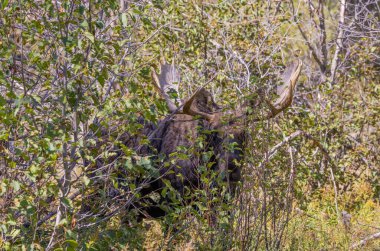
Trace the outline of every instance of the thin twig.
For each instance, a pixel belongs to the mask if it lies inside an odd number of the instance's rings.
[[[281,142],[274,146],[266,155],[266,156],[262,162],[260,163],[259,168],[260,168],[272,158],[281,147],[293,140],[299,136],[303,136],[310,140],[320,149],[323,154],[332,165],[335,169],[336,167],[335,163],[333,160],[330,156],[328,152],[319,141],[306,132],[299,130],[287,137]],[[337,217],[339,220],[340,216],[338,204],[338,189],[336,183],[335,178],[332,167],[328,168],[330,169],[331,179],[334,187],[335,199],[334,197],[335,206]]]

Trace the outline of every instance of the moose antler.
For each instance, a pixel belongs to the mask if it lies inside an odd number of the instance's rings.
[[[296,84],[301,71],[302,65],[302,60],[297,61],[292,63],[287,67],[282,75],[282,80],[284,83],[282,86],[278,88],[278,93],[279,97],[274,104],[267,100],[266,101],[270,108],[270,112],[263,119],[268,119],[272,118],[291,105],[293,98]],[[183,112],[186,114],[193,115],[193,116],[198,115],[202,117],[210,122],[215,125],[218,125],[223,114],[223,112],[211,113],[200,111],[198,107],[195,103],[201,96],[212,95],[203,88],[200,88],[197,92],[193,94],[191,98],[186,101],[183,108]],[[241,117],[243,113],[238,111],[233,112],[236,116],[230,121],[235,121],[237,117]],[[261,119],[257,119],[257,120],[263,120]]]
[[[297,61],[289,64],[282,75],[282,81],[285,83],[277,88],[277,93],[279,97],[273,105],[267,99],[266,101],[270,108],[272,112],[266,118],[271,118],[275,116],[282,111],[291,105],[295,91],[295,87],[303,65],[302,61],[298,59]]]
[[[206,99],[212,98],[210,93],[206,90],[204,88],[200,88],[186,101],[183,107],[183,113],[186,114],[194,116],[200,116],[204,118],[209,121],[214,121],[215,119],[215,115],[217,114],[212,114],[208,112],[205,112],[201,111],[197,105],[197,100]]]
[[[152,67],[152,77],[155,83],[155,86],[159,91],[166,101],[170,112],[174,112],[177,108],[177,105],[181,105],[182,101],[178,97],[178,89],[180,81],[180,74],[178,68],[176,68],[174,64],[167,64],[163,58],[160,64],[160,73],[158,76],[156,72]],[[175,95],[170,95],[173,94]]]

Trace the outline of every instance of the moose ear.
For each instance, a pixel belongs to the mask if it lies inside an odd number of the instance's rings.
[[[154,85],[155,87],[165,99],[169,108],[170,112],[174,112],[177,108],[176,104],[181,105],[182,103],[178,96],[179,85],[180,81],[180,74],[178,68],[174,64],[170,64],[166,63],[164,59],[162,59],[160,65],[160,74],[155,73],[157,72],[152,68],[152,77],[154,81]]]
[[[215,103],[213,101],[212,96],[208,91],[203,88],[199,88],[184,104],[183,109],[183,113],[194,116],[198,116],[197,115],[202,117],[210,122],[214,120],[215,116],[212,112],[212,107],[209,106],[213,106],[217,107]]]
[[[275,116],[279,113],[284,110],[291,105],[295,91],[296,84],[302,68],[303,64],[301,60],[297,60],[297,61],[290,63],[286,68],[283,73],[281,79],[282,77],[283,84],[277,88],[277,93],[279,96],[274,104],[266,100],[271,110],[271,111],[267,118],[271,118]]]

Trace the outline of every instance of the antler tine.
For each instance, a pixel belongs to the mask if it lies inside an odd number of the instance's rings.
[[[159,79],[155,70],[152,66],[151,68],[151,75],[154,81],[153,80],[153,84],[157,91],[160,92],[161,96],[162,95],[162,91],[160,86]]]
[[[296,84],[302,68],[303,63],[299,58],[298,61],[292,63],[287,67],[282,75],[282,79],[284,83],[281,87],[278,88],[278,93],[279,97],[274,104],[266,100],[271,110],[271,111],[267,118],[271,118],[275,116],[279,113],[284,110],[291,105],[293,98]]]
[[[180,80],[180,76],[178,68],[174,64],[170,64],[166,63],[165,58],[161,57],[159,66],[160,68],[160,74],[157,74],[155,70],[152,67],[152,77],[154,81],[154,85],[155,87],[165,99],[169,108],[170,112],[173,112],[177,110],[177,107],[175,103],[181,104],[181,100],[178,98],[172,100],[169,94],[172,90],[178,93],[178,87]]]

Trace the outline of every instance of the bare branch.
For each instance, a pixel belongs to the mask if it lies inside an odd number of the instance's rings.
[[[341,0],[340,3],[340,13],[338,30],[338,34],[336,40],[336,49],[332,60],[331,67],[331,71],[330,82],[333,83],[335,79],[336,71],[337,71],[338,57],[340,52],[343,47],[343,38],[342,40],[343,34],[343,28],[345,17],[346,4],[346,0]]]
[[[367,237],[351,246],[351,249],[356,249],[361,247],[365,245],[370,241],[380,238],[380,232],[373,234]]]
[[[307,36],[305,32],[301,26],[299,21],[297,18],[297,14],[296,16],[294,5],[292,0],[291,3],[291,8],[292,6],[294,20],[305,42],[311,52],[314,59],[317,63],[322,73],[324,73],[325,72],[323,63],[318,56],[317,53],[316,49],[313,47]]]

